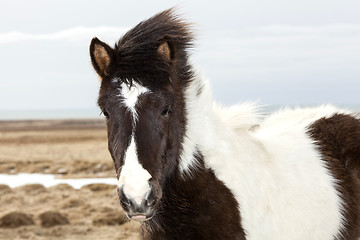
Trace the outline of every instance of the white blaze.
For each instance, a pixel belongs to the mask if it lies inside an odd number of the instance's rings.
[[[151,189],[148,181],[151,177],[150,173],[140,164],[138,159],[136,145],[133,133],[130,144],[127,150],[124,157],[124,163],[122,167],[118,183],[118,188],[123,187],[123,190],[127,197],[134,200],[140,205],[145,196]],[[137,117],[137,113],[135,107],[138,101],[140,95],[148,92],[150,90],[134,81],[131,87],[124,83],[121,84],[121,89],[120,94],[123,98],[123,103],[126,105],[133,115],[133,132],[136,125]]]
[[[130,145],[127,150],[125,156],[124,160],[124,164],[122,167],[118,183],[118,188],[123,187],[123,190],[127,197],[134,200],[140,205],[144,197],[151,189],[148,181],[151,177],[148,171],[144,169],[138,160],[137,154],[136,145],[134,141],[134,137],[132,137]]]

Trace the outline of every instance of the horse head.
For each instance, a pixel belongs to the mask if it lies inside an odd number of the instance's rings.
[[[90,44],[90,53],[93,66],[102,81],[99,93],[98,104],[106,118],[108,137],[108,147],[114,162],[118,180],[118,193],[121,204],[130,219],[139,220],[147,220],[153,217],[161,200],[163,187],[169,177],[177,173],[179,166],[179,157],[182,150],[182,143],[185,136],[186,122],[184,91],[193,74],[189,65],[187,49],[191,45],[192,37],[188,25],[181,21],[171,10],[167,10],[139,24],[125,34],[113,48],[95,37]]]

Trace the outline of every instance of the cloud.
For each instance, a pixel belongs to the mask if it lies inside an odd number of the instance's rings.
[[[130,28],[122,27],[113,27],[103,26],[101,27],[77,27],[51,33],[37,34],[27,33],[14,31],[5,33],[0,33],[0,44],[4,44],[20,42],[25,41],[57,41],[61,40],[66,41],[79,41],[88,40],[95,36],[106,40],[110,39],[111,40],[118,39],[120,35],[126,32]]]

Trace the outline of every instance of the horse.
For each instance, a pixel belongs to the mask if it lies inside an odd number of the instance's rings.
[[[107,124],[108,148],[113,160],[118,181],[117,190],[120,204],[129,219],[140,222],[142,239],[149,240],[191,239],[244,240],[354,240],[360,237],[360,119],[358,113],[327,105],[310,108],[285,108],[269,115],[262,115],[255,104],[247,102],[227,107],[215,103],[212,99],[210,85],[195,68],[190,60],[190,51],[193,47],[194,38],[193,27],[172,9],[167,9],[140,23],[123,35],[113,48],[96,38],[92,39],[90,46],[91,62],[101,81],[98,102]]]

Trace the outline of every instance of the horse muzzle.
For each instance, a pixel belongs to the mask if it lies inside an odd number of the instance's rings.
[[[118,189],[118,194],[120,201],[122,207],[126,213],[127,217],[131,220],[140,221],[145,221],[149,220],[154,216],[156,208],[161,197],[161,193],[159,194],[158,188],[151,184],[150,185],[151,187],[149,191],[143,195],[142,199],[137,198],[137,199],[133,198],[125,193],[123,186]]]

